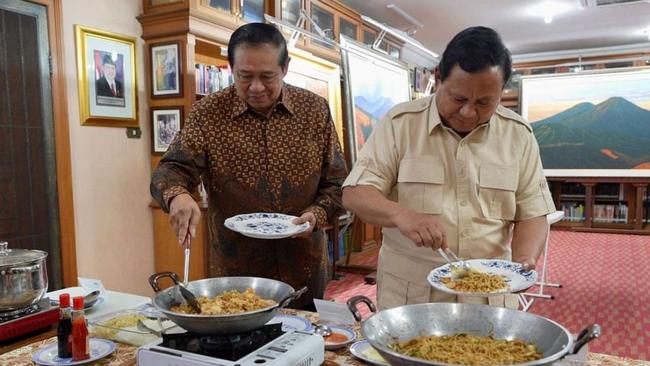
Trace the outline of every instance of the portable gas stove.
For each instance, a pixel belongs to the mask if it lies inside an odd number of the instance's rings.
[[[59,315],[59,311],[57,307],[52,305],[49,298],[44,298],[37,303],[27,308],[9,312],[0,312],[0,341],[4,341],[10,339],[47,327],[58,322]]]
[[[190,333],[164,334],[162,340],[140,347],[137,354],[138,365],[143,366],[250,366],[254,365],[277,366],[314,366],[321,365],[324,361],[324,341],[320,335],[292,330],[284,332],[280,323],[263,326],[253,331],[241,334],[221,336],[203,336]]]

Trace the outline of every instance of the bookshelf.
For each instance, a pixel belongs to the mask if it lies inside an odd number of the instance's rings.
[[[557,228],[578,231],[642,234],[650,235],[650,177],[551,177],[547,178],[557,209],[565,212],[565,218],[553,226]]]

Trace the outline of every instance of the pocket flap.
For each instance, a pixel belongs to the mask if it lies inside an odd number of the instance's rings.
[[[401,162],[397,179],[398,182],[430,183],[435,184],[443,184],[445,180],[444,168],[439,162],[432,160],[414,160],[408,159]]]
[[[518,184],[517,174],[517,170],[513,167],[494,165],[484,165],[480,167],[479,178],[479,187],[511,191],[515,192]]]

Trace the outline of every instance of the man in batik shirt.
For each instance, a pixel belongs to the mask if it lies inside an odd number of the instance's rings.
[[[277,279],[297,288],[308,286],[308,293],[292,305],[300,308],[313,309],[313,298],[322,298],[328,278],[327,249],[323,227],[336,215],[341,213],[341,185],[347,174],[347,170],[326,100],[309,91],[282,83],[287,72],[289,59],[285,41],[281,33],[273,26],[261,23],[250,23],[239,28],[233,33],[228,46],[228,59],[234,75],[234,85],[204,98],[194,105],[185,125],[171,145],[152,176],[151,193],[169,215],[180,245],[187,246],[193,237],[200,217],[199,207],[191,195],[202,178],[208,193],[208,222],[211,241],[210,254],[210,276],[253,276]],[[224,220],[231,216],[252,212],[275,212],[298,216],[297,224],[309,222],[310,229],[298,237],[274,240],[253,239],[224,228]]]

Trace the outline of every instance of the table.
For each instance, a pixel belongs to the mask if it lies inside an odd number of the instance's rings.
[[[26,345],[10,351],[3,351],[0,347],[0,366],[33,365],[31,361],[32,354],[40,347],[44,345],[56,342],[55,333],[55,329],[40,335],[38,339]],[[113,366],[132,366],[136,365],[136,347],[122,344],[118,344],[117,351],[110,356],[92,363],[92,366],[104,365]],[[650,361],[633,360],[614,356],[593,353],[589,353],[587,362],[583,366],[650,366]],[[366,366],[369,365],[353,357],[346,348],[335,351],[325,351],[325,361],[324,366]],[[318,314],[310,312],[299,311],[288,309],[283,309],[282,312],[288,314],[302,316],[315,323],[319,321]],[[355,330],[360,337],[359,327],[356,325]]]
[[[107,314],[122,310],[135,308],[151,302],[151,299],[148,297],[108,290],[106,290],[104,294],[101,295],[101,299],[91,308],[86,310],[85,315],[88,320],[93,320]],[[60,293],[68,293],[72,296],[76,296],[85,294],[89,292],[80,287],[72,287],[46,293],[45,297],[48,297],[53,300],[58,301],[58,297]]]

